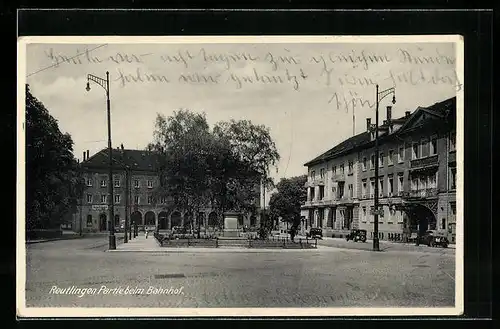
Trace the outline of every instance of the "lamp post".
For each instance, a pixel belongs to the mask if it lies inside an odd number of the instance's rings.
[[[106,93],[107,103],[107,117],[108,139],[109,165],[109,196],[108,207],[110,220],[109,221],[109,250],[116,250],[116,239],[114,227],[114,209],[113,204],[114,200],[113,195],[113,177],[112,154],[111,132],[110,113],[109,83],[109,72],[106,72],[106,79],[101,78],[90,74],[87,75],[87,85],[86,90],[90,92],[90,81],[92,81],[103,87]]]
[[[376,115],[374,131],[375,131],[375,184],[374,207],[374,226],[373,249],[375,251],[380,251],[379,244],[378,228],[379,206],[379,155],[378,131],[379,113],[379,102],[389,94],[393,94],[393,98],[392,103],[395,104],[395,87],[392,87],[379,92],[379,86],[377,83],[376,88]]]

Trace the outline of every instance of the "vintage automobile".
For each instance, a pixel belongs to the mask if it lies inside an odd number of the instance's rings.
[[[310,232],[306,232],[306,236],[307,238],[316,239],[322,239],[322,229],[320,228],[312,228],[308,231]]]
[[[430,247],[440,246],[446,248],[448,247],[449,241],[447,237],[445,232],[440,231],[436,230],[429,230],[421,237],[420,241],[424,244],[428,245]]]
[[[367,231],[362,229],[354,229],[346,236],[346,240],[348,241],[351,240],[355,242],[359,241],[364,242],[366,242],[367,238]]]

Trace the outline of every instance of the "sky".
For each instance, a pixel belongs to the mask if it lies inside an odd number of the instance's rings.
[[[366,117],[375,118],[376,83],[380,91],[394,87],[396,94],[396,104],[391,104],[392,94],[380,101],[380,124],[385,118],[387,105],[393,106],[393,117],[403,116],[405,111],[414,111],[418,106],[426,107],[454,96],[464,88],[456,64],[456,44],[452,42],[442,43],[342,43],[338,42],[306,43],[256,43],[140,44],[116,44],[112,43],[78,44],[35,43],[27,45],[26,60],[26,80],[32,92],[58,121],[61,131],[71,134],[74,142],[74,155],[81,160],[83,151],[88,150],[91,155],[107,147],[106,99],[104,89],[91,81],[91,91],[85,91],[88,73],[105,79],[107,70],[110,75],[111,122],[113,148],[123,144],[126,149],[143,149],[153,138],[154,124],[157,114],[170,115],[180,108],[205,113],[210,126],[220,121],[244,119],[267,126],[282,158],[272,172],[274,180],[308,173],[304,163],[326,151],[345,139],[366,130]]]

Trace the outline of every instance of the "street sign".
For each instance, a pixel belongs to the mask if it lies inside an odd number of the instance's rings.
[[[92,210],[99,211],[108,210],[108,206],[106,205],[92,205]]]

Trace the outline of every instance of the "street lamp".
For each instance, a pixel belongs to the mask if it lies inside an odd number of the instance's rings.
[[[377,83],[376,88],[376,117],[374,131],[375,129],[375,185],[374,208],[374,226],[373,251],[379,251],[378,221],[379,213],[380,212],[379,207],[379,156],[378,132],[379,112],[379,102],[388,95],[391,94],[393,95],[392,103],[395,104],[396,103],[395,94],[395,87],[392,87],[379,92],[379,86]]]
[[[110,115],[110,109],[109,86],[109,72],[106,72],[106,79],[105,79],[89,74],[87,76],[88,81],[87,82],[86,90],[90,92],[90,81],[92,81],[103,87],[106,93],[107,103],[107,115],[108,137],[109,166],[109,194],[110,198],[108,202],[110,220],[109,221],[109,250],[116,250],[116,238],[114,230],[114,209],[113,204],[114,200],[113,195],[113,178],[112,155],[111,130]]]

